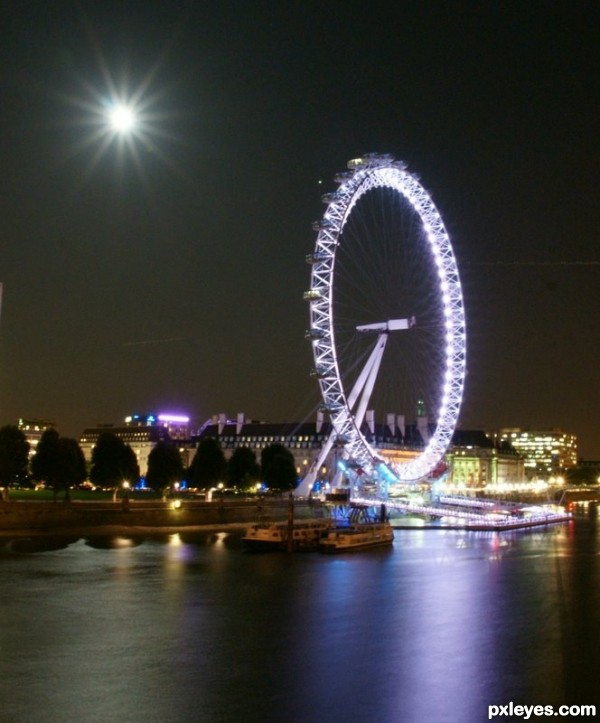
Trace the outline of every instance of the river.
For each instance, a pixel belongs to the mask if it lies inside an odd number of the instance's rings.
[[[595,508],[571,522],[546,529],[499,533],[397,529],[393,549],[334,556],[276,553],[257,555],[244,551],[238,535],[223,533],[204,535],[180,534],[133,540],[125,537],[66,540],[0,540],[0,722],[5,723],[171,723],[206,722],[343,723],[478,723],[488,719],[488,705],[522,704],[531,705],[596,704],[598,696],[600,597],[600,547]]]

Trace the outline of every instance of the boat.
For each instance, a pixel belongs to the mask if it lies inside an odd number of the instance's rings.
[[[318,551],[320,539],[331,529],[333,522],[327,518],[295,520],[291,523],[286,521],[263,523],[258,523],[247,529],[242,539],[244,546],[251,551],[287,550],[300,551]],[[292,544],[288,545],[290,527],[292,532]]]
[[[378,522],[365,522],[332,529],[327,534],[323,536],[319,543],[319,551],[326,553],[337,553],[393,545],[394,531],[389,522],[385,521]]]

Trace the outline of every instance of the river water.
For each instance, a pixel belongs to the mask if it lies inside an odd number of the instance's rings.
[[[599,703],[600,540],[594,511],[569,523],[547,529],[496,534],[425,530],[397,530],[393,549],[339,556],[275,553],[258,555],[245,552],[235,534],[174,535],[138,540],[115,538],[44,541],[52,549],[40,550],[40,541],[0,541],[0,722],[5,723],[227,722],[322,723],[400,722],[415,723],[478,723],[488,719],[488,705],[550,705]]]

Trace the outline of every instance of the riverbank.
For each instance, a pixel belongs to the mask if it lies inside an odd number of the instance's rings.
[[[157,530],[162,533],[182,531],[209,530],[241,529],[260,521],[275,521],[287,519],[289,502],[286,498],[261,498],[241,500],[220,500],[213,502],[173,500],[169,502],[122,500],[118,502],[17,502],[3,503],[0,507],[0,537],[22,535],[91,534],[112,534],[116,533],[143,534],[150,530]],[[294,514],[299,517],[326,515],[326,510],[317,502],[311,504],[295,501]]]

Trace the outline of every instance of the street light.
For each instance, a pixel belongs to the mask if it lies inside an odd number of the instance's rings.
[[[118,497],[119,489],[122,488],[124,497],[128,497],[128,492],[130,487],[130,483],[126,480],[122,480],[121,484],[114,487],[112,499],[113,502],[116,502]]]

